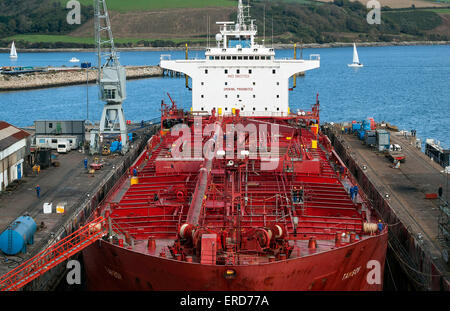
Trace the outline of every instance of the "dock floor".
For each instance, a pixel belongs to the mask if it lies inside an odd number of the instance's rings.
[[[26,254],[20,253],[15,256],[8,256],[0,251],[0,275],[7,273],[22,262],[27,260],[49,246],[56,239],[55,235],[69,220],[73,222],[74,212],[93,195],[97,188],[110,174],[115,168],[123,162],[125,157],[115,154],[107,156],[96,155],[92,156],[73,150],[66,154],[59,154],[56,159],[60,164],[59,168],[52,166],[46,169],[41,170],[39,174],[34,173],[30,176],[25,176],[20,184],[14,191],[0,193],[0,233],[4,231],[16,218],[27,213],[34,219],[38,227],[34,237],[34,243],[27,246]],[[99,162],[103,163],[103,167],[92,175],[84,167],[84,158],[88,158],[88,164],[93,163],[97,158]],[[43,214],[43,203],[53,203],[52,214]],[[61,214],[56,213],[56,205],[60,203],[65,203],[65,212]],[[40,185],[40,198],[37,197],[35,186]],[[140,136],[146,129],[137,131]],[[136,142],[141,141],[140,137]],[[57,154],[55,150],[52,154]]]
[[[71,212],[78,207],[76,204],[86,198],[90,191],[94,190],[110,170],[113,164],[120,161],[120,157],[109,159],[105,158],[105,167],[93,174],[88,174],[84,167],[84,159],[86,156],[91,164],[94,157],[83,154],[76,151],[72,151],[67,154],[59,155],[57,159],[60,163],[60,167],[51,167],[41,171],[35,176],[24,177],[23,181],[18,188],[10,193],[4,193],[0,198],[0,232],[2,232],[18,217],[27,213],[34,219],[38,227],[34,239],[34,245],[27,245],[27,254],[19,254],[13,258],[9,258],[9,263],[5,267],[4,260],[10,256],[0,255],[3,257],[0,261],[0,276],[10,270],[8,267],[12,265],[11,260],[19,262],[30,257],[29,255],[36,253],[51,239],[52,233],[55,233],[64,222],[71,216]],[[51,214],[43,214],[43,203],[53,203],[53,210]],[[58,203],[65,203],[65,210],[64,214],[56,214],[56,206]],[[38,199],[35,188],[39,184],[41,189],[40,197]],[[40,229],[40,225],[43,221],[44,227]]]
[[[392,162],[382,153],[366,145],[354,135],[348,134],[340,135],[344,145],[352,150],[352,156],[361,167],[366,166],[365,173],[381,194],[388,195],[391,207],[402,223],[411,228],[411,232],[415,232],[417,240],[422,242],[434,260],[440,263],[441,267],[448,271],[442,257],[443,248],[439,241],[438,219],[440,215],[439,205],[444,202],[440,199],[426,199],[425,195],[431,193],[437,193],[441,184],[444,190],[443,199],[447,194],[446,185],[450,184],[450,176],[443,173],[443,168],[431,160],[411,143],[411,138],[402,136],[401,132],[390,132],[391,144],[398,144],[402,147],[402,151],[406,156],[406,163],[401,163],[399,168],[393,168]]]

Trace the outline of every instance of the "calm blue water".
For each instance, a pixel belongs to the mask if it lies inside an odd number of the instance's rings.
[[[320,95],[322,121],[342,121],[361,120],[367,117],[374,117],[376,121],[384,120],[407,130],[416,129],[418,138],[433,138],[441,141],[444,146],[450,149],[450,46],[358,47],[360,59],[364,64],[364,68],[358,69],[347,68],[347,64],[352,61],[352,48],[314,49],[305,49],[302,54],[307,58],[311,54],[321,54],[321,68],[307,72],[306,76],[297,80],[297,88],[291,93],[290,104],[293,111],[298,108],[309,109],[315,101],[316,92]],[[68,87],[16,92],[0,93],[0,120],[4,120],[18,126],[32,125],[34,120],[43,119],[86,119],[86,86]],[[126,118],[135,121],[146,120],[158,117],[161,99],[168,101],[167,91],[180,107],[189,109],[191,102],[191,94],[184,86],[184,79],[152,78],[151,79],[128,81],[127,86],[128,98],[124,106]],[[81,53],[21,53],[17,62],[11,63],[7,54],[0,54],[0,66],[12,65],[33,66],[74,66],[67,61],[73,57],[96,64],[96,53]],[[184,52],[122,52],[119,57],[123,65],[157,65],[161,54],[171,54],[173,58],[184,58]],[[97,87],[92,84],[89,88],[89,111],[90,119],[99,119],[103,105],[97,98]],[[276,52],[279,58],[292,57],[293,50],[280,50]],[[204,57],[203,51],[190,51],[190,57]]]

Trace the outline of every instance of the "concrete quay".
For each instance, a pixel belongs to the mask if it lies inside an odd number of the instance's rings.
[[[412,143],[409,137],[405,137],[398,132],[390,131],[391,144],[398,144],[403,147],[402,151],[406,156],[406,161],[396,170],[383,153],[362,143],[354,134],[341,134],[341,124],[324,124],[323,129],[330,139],[334,148],[350,171],[355,177],[373,203],[377,212],[389,228],[389,249],[415,290],[450,291],[450,273],[448,255],[448,248],[439,231],[439,223],[442,215],[441,208],[446,204],[444,199],[427,199],[428,194],[437,192],[439,186],[448,184],[450,176],[443,174],[443,168],[434,162]]]
[[[64,68],[58,68],[55,70],[49,69],[48,71],[27,73],[10,75],[11,74],[0,74],[0,91],[13,91],[44,88],[77,85],[96,82],[98,73],[96,69],[90,69],[86,73],[86,69],[82,69],[78,67],[66,67]],[[163,76],[163,69],[158,66],[125,66],[126,70],[127,80],[140,79]]]

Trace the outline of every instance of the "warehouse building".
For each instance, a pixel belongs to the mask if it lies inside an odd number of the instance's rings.
[[[57,149],[58,144],[64,143],[68,143],[71,149],[77,149],[85,143],[85,121],[41,120],[43,121],[35,121],[35,146],[39,148],[44,148]]]
[[[29,151],[30,139],[30,134],[27,132],[15,127],[4,121],[0,121],[0,189],[3,190],[12,182],[22,178],[23,174],[24,159]]]

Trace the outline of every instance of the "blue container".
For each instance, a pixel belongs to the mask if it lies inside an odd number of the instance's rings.
[[[122,143],[118,141],[115,141],[111,144],[110,149],[111,153],[118,152],[120,152],[122,149]]]
[[[352,126],[352,132],[355,132],[361,129],[361,124],[359,123],[353,123]]]
[[[365,136],[365,131],[363,130],[359,130],[358,133],[358,137],[360,140],[364,140]]]
[[[37,227],[35,221],[29,216],[21,216],[14,221],[0,236],[0,248],[5,254],[10,255],[15,255],[21,252],[26,254],[26,245],[32,245],[34,240],[34,235]]]
[[[110,149],[111,153],[116,152],[118,149],[119,142],[117,141],[113,141],[110,147]]]
[[[370,131],[371,129],[371,121],[368,119],[367,119],[363,121],[362,124],[362,128],[367,131]]]

